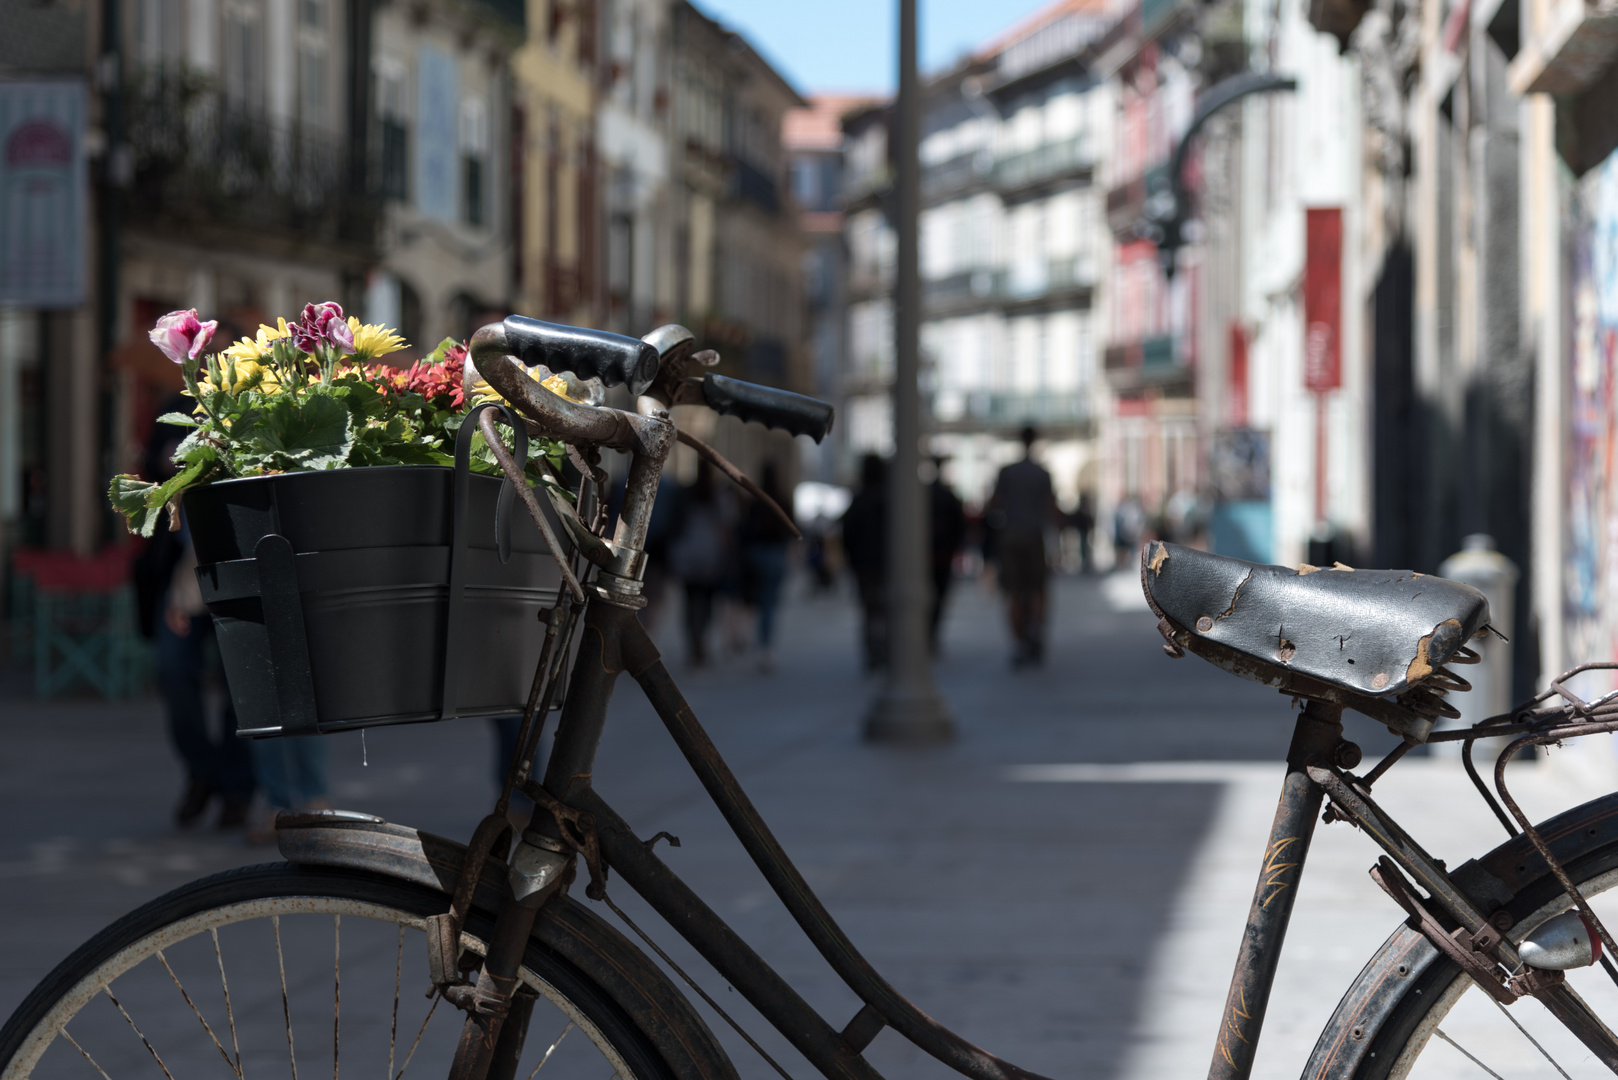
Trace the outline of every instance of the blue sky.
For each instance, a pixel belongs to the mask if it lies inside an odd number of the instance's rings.
[[[700,10],[742,34],[804,94],[823,91],[891,91],[896,82],[896,0],[694,0]],[[918,0],[920,15],[919,46],[923,71],[936,70],[1045,5],[1051,0]]]

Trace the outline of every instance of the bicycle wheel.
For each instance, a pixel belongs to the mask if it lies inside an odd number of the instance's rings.
[[[1401,925],[1366,966],[1324,1030],[1303,1075],[1310,1080],[1349,1078],[1356,1080],[1484,1080],[1488,1077],[1609,1077],[1613,1075],[1538,1002],[1526,996],[1508,1007],[1499,1006],[1417,931]],[[1618,794],[1580,806],[1538,827],[1606,926],[1618,924]],[[1453,878],[1476,898],[1492,894],[1516,921],[1506,935],[1514,942],[1571,905],[1529,841],[1520,837],[1453,872]],[[1610,1027],[1618,1031],[1618,988],[1600,966],[1568,972],[1569,983]]]
[[[424,919],[447,910],[448,898],[432,890],[361,872],[273,864],[235,870],[197,881],[155,900],[99,933],[45,978],[0,1031],[0,1080],[33,1078],[198,1080],[204,1077],[373,1077],[446,1076],[465,1015],[428,991]],[[531,940],[520,979],[537,998],[518,1076],[599,1080],[672,1080],[674,1072],[627,1015],[588,974]],[[480,954],[494,925],[490,915],[476,910],[468,914],[464,946]]]

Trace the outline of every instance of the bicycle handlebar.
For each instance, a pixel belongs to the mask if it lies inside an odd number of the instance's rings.
[[[582,378],[599,378],[606,387],[626,385],[634,396],[642,395],[657,377],[660,360],[657,349],[644,341],[613,333],[551,323],[514,315],[506,318],[502,323],[509,353],[516,356],[526,365],[542,364],[552,372],[570,372]]]
[[[827,403],[796,393],[709,373],[703,378],[702,391],[705,403],[716,412],[786,431],[794,435],[808,435],[818,444],[830,432],[834,419],[834,408]]]

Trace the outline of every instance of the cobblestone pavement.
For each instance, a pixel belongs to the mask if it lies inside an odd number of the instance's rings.
[[[784,611],[777,673],[765,676],[746,656],[690,673],[670,633],[664,649],[695,710],[811,884],[881,971],[931,1015],[992,1051],[1050,1076],[1154,1078],[1204,1074],[1291,727],[1286,700],[1198,661],[1169,662],[1131,579],[1062,579],[1058,582],[1047,667],[1013,673],[995,599],[964,583],[954,595],[937,680],[961,729],[957,742],[941,749],[874,748],[859,741],[860,721],[877,685],[857,672],[853,605],[841,598],[797,599]],[[156,703],[37,702],[0,698],[0,1017],[71,948],[123,912],[198,875],[275,857],[228,834],[173,831],[168,820],[180,783]],[[683,841],[659,853],[838,1027],[858,1006],[803,939],[692,780],[655,718],[627,683],[620,688],[596,773],[598,788],[644,836],[665,829]],[[1259,1060],[1259,1076],[1295,1075],[1341,992],[1398,917],[1364,874],[1375,854],[1365,839],[1341,824],[1319,830]],[[483,722],[372,730],[363,749],[356,734],[329,739],[335,803],[452,836],[465,837],[492,799],[492,736]],[[1457,763],[1429,757],[1405,762],[1378,787],[1383,803],[1452,865],[1497,843],[1498,827],[1471,795]],[[1540,817],[1611,788],[1600,767],[1527,766],[1522,801]],[[799,1080],[813,1072],[679,942],[668,946]],[[888,1031],[868,1053],[894,1080],[948,1073]],[[1347,732],[1373,754],[1392,744],[1386,732],[1357,717]],[[729,1032],[720,1032],[747,1078],[768,1070]],[[655,934],[662,925],[619,884],[613,896]]]

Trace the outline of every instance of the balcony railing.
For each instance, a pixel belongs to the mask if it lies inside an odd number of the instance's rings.
[[[1029,423],[1046,429],[1086,429],[1094,420],[1090,393],[1081,390],[1028,392],[1022,391],[941,391],[934,396],[933,409],[935,419],[941,427],[954,430],[987,430],[1010,431]]]
[[[1003,191],[1013,191],[1070,175],[1089,172],[1095,165],[1094,155],[1089,146],[1089,140],[1082,136],[1076,136],[1069,139],[1046,143],[1026,151],[1002,157],[994,165],[994,184]]]
[[[276,123],[233,105],[218,94],[197,90],[178,81],[147,81],[127,91],[127,136],[134,171],[127,194],[132,221],[235,227],[287,239],[371,246],[381,203],[369,189],[366,161],[332,134]]]
[[[1094,288],[1096,278],[1093,259],[1083,254],[1054,259],[1022,261],[1008,269],[978,268],[923,281],[923,305],[926,312],[934,315],[969,308],[1017,306],[1052,301],[1073,301]]]
[[[975,150],[930,166],[923,167],[921,175],[921,191],[923,199],[936,200],[963,193],[988,180],[994,171],[994,156],[986,150]]]
[[[1189,369],[1182,363],[1173,335],[1153,335],[1133,341],[1109,345],[1104,352],[1103,366],[1108,382],[1116,389],[1127,389],[1149,384],[1159,384],[1178,381],[1189,376]]]

